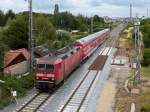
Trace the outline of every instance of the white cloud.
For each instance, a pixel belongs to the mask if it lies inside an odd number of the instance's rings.
[[[150,6],[150,0],[33,0],[33,10],[39,12],[47,12],[45,13],[53,12],[54,8],[54,5],[57,3],[59,5],[60,9],[60,11],[69,11],[76,15],[80,13],[80,14],[87,15],[92,15],[97,14],[103,16],[107,15],[108,16],[129,16],[129,4],[132,3],[134,7],[133,11],[135,16],[136,11],[137,12],[141,15],[147,14],[146,13],[146,8]],[[28,2],[23,0],[0,0],[0,9],[6,11],[9,9],[11,9],[16,12],[18,12],[28,10]]]
[[[28,3],[23,0],[0,0],[0,9],[4,11],[6,11],[10,9],[11,9],[16,12],[18,12],[26,10],[28,6],[27,4]]]

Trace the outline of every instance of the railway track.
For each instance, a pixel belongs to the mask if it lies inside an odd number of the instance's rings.
[[[80,82],[76,87],[72,93],[69,97],[67,101],[64,103],[65,104],[61,106],[59,110],[58,108],[58,112],[79,112],[89,92],[91,87],[93,84],[97,76],[98,72],[99,71],[91,71],[89,70],[84,76],[82,80]]]
[[[69,95],[68,99],[64,103],[63,105],[61,105],[61,107],[57,110],[57,112],[81,112],[84,111],[85,108],[86,108],[87,105],[84,104],[85,101],[88,101],[88,98],[87,97],[90,92],[90,91],[93,85],[94,85],[94,83],[96,80],[100,72],[103,68],[108,56],[107,55],[109,55],[109,54],[112,48],[107,48],[103,50],[103,52],[100,52],[99,56],[96,58],[95,62],[93,62],[93,64],[91,65],[91,67],[89,67],[89,70],[86,73],[82,79],[82,80],[80,80],[79,84],[74,89],[73,92]],[[100,62],[102,60],[104,59],[104,62]],[[97,64],[98,63],[100,62],[100,64]],[[95,62],[97,62],[96,64]],[[99,67],[99,66],[101,66]]]
[[[84,107],[84,103],[90,91],[92,86],[93,86],[93,84],[98,76],[99,72],[99,70],[89,69],[84,75],[81,79],[77,85],[73,90],[73,91],[69,96],[66,102],[62,105],[61,106],[58,110],[58,112],[81,112],[82,109],[86,107],[85,105]],[[19,109],[15,109],[17,110],[14,112],[37,112],[42,106],[52,95],[53,94],[43,93],[39,93],[37,94],[30,100]],[[105,48],[107,49],[103,49],[102,52],[99,53],[99,57],[101,55],[105,55],[109,54],[109,53],[111,49],[112,48]]]
[[[21,108],[16,110],[15,112],[36,112],[49,98],[52,94],[46,93],[37,93],[34,97],[21,107]]]

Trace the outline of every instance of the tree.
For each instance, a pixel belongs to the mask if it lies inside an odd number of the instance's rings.
[[[146,66],[150,65],[150,19],[144,19],[146,20],[142,20],[141,23],[141,27],[140,28],[143,34],[143,38],[144,46],[145,47],[143,53],[143,63],[141,63],[145,66]]]
[[[15,12],[14,14],[12,10],[9,10],[5,15],[0,9],[0,26],[5,26],[5,25],[10,17],[10,19],[16,18],[15,17]]]
[[[38,16],[34,17],[33,23],[34,29],[34,37],[36,37],[36,44],[39,45],[46,43],[47,43],[47,40],[55,40],[56,38],[56,34],[55,34],[56,32],[54,27],[51,23],[48,18],[43,15],[36,15]]]
[[[76,25],[76,20],[75,15],[74,17],[71,13],[67,12],[64,12],[60,13],[54,14],[53,19],[53,23],[56,28],[61,29],[71,30],[75,28],[76,28],[77,24]]]
[[[7,27],[9,28],[4,31],[4,38],[3,38],[5,43],[11,48],[13,49],[22,48],[28,48],[28,16],[26,15],[18,15],[16,18],[16,19],[11,20],[10,25]]]
[[[150,65],[150,48],[145,48],[143,54],[143,60],[142,64],[143,66],[147,66]]]
[[[79,28],[81,32],[89,31],[88,30],[88,28],[86,24],[80,24],[80,28]]]
[[[14,19],[15,18],[15,14],[12,10],[8,10],[8,11],[5,16],[5,25],[7,23],[8,19]]]
[[[8,28],[5,32],[4,30],[4,38],[3,38],[6,44],[12,49],[24,48],[28,48],[28,15],[26,14],[19,14],[16,18],[10,21],[9,22]],[[48,18],[41,14],[42,15],[34,15],[33,20],[33,35],[35,39],[36,45],[46,44],[47,40],[55,40],[55,30],[53,26],[50,22]]]
[[[77,28],[82,32],[88,31],[88,19],[82,16],[83,15],[79,15],[76,17],[77,21]]]
[[[5,22],[5,20],[4,22],[5,17],[4,13],[0,10],[0,26],[4,26]]]
[[[0,40],[0,67],[1,69],[4,65],[3,61],[4,63],[4,54],[7,49],[7,47],[1,39]]]
[[[57,34],[57,39],[60,41],[66,41],[70,39],[71,37],[70,33],[66,31],[62,30],[58,30],[56,34]]]

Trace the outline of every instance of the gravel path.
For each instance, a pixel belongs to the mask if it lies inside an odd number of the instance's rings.
[[[109,78],[104,84],[104,86],[101,94],[100,95],[100,96],[97,102],[97,112],[111,112],[115,111],[113,109],[115,102],[115,97],[117,92],[117,88],[118,86],[116,85],[120,83],[118,82],[124,82],[127,78],[129,75],[131,69],[130,69],[128,61],[125,62],[127,63],[123,66],[116,65],[112,65],[112,68],[111,73]],[[123,88],[123,85],[122,86]]]

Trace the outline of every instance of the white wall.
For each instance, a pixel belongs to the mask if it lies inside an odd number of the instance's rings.
[[[10,66],[4,69],[4,74],[6,74],[17,75],[26,73],[28,70],[28,61],[24,61],[15,65]]]

